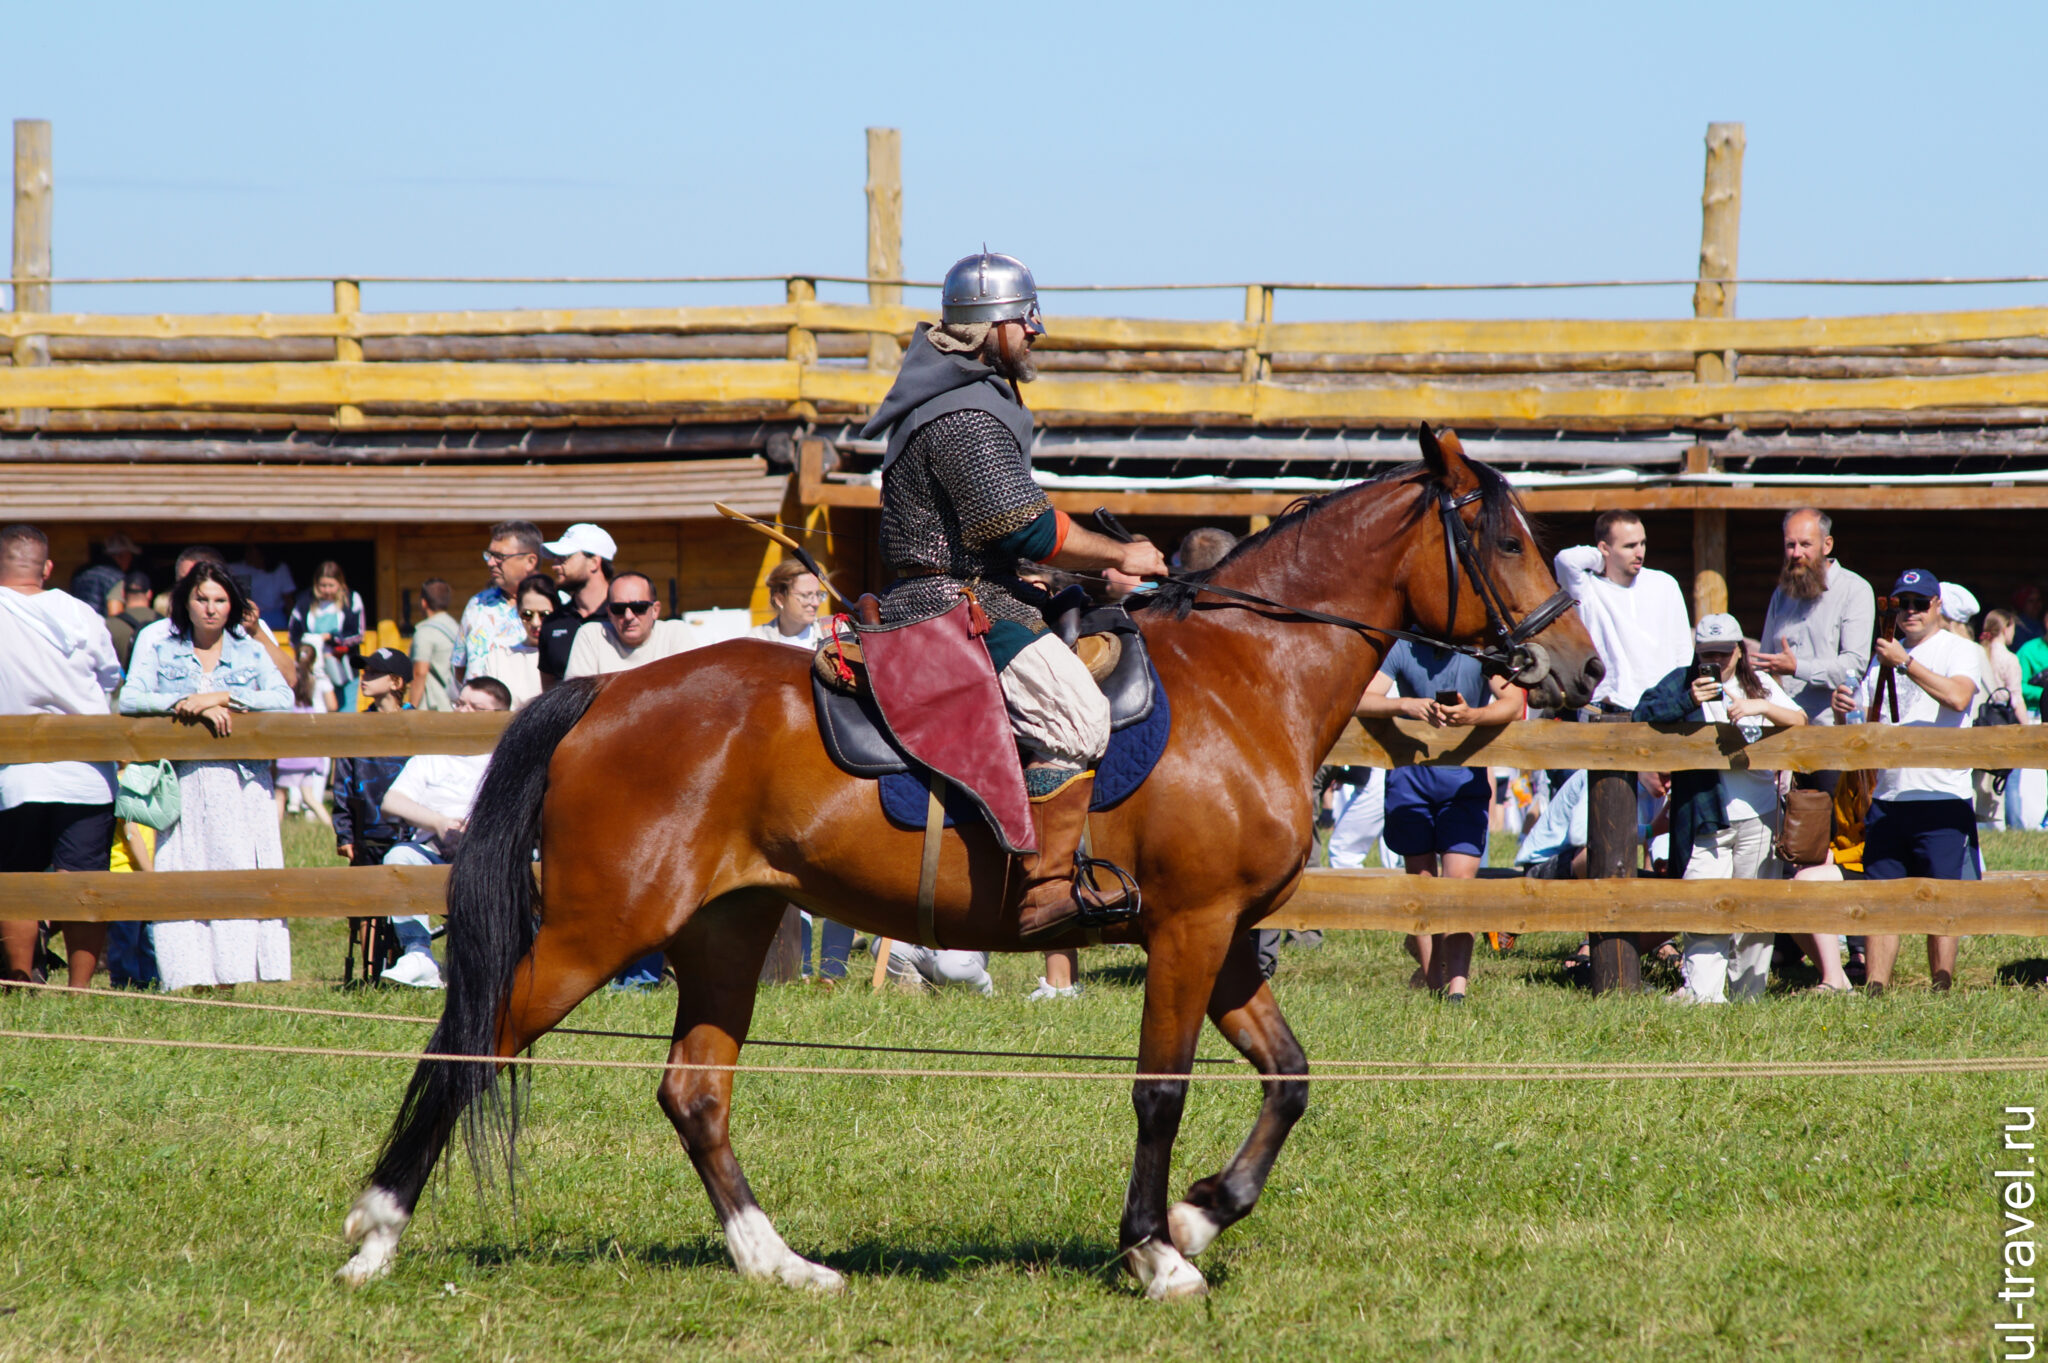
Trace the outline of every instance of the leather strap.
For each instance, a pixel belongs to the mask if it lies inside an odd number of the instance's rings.
[[[935,924],[935,896],[945,812],[943,802],[944,779],[934,773],[929,776],[928,796],[917,901],[917,926],[919,943],[935,950],[939,947]]]
[[[1079,850],[1083,856],[1092,856],[1092,822],[1088,815],[1084,815]],[[1085,927],[1083,932],[1085,944],[1092,947],[1100,947],[1103,943],[1100,927]],[[1078,964],[1074,978],[1073,983],[1078,983]]]

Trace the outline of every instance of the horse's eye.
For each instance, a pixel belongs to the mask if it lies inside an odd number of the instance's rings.
[[[1500,542],[1499,551],[1504,554],[1519,555],[1523,554],[1523,544],[1517,539],[1509,538]]]

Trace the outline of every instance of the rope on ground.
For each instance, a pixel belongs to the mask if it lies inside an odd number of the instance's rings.
[[[433,1026],[439,1018],[177,996],[130,990],[96,989],[16,981],[0,987],[15,988],[134,1001],[203,1006],[297,1015],[391,1022]],[[772,1048],[830,1050],[867,1053],[952,1056],[993,1059],[1029,1059],[1136,1063],[1137,1056],[1124,1054],[1011,1051],[747,1038],[746,1045]],[[672,1042],[674,1035],[573,1027],[554,1027],[547,1035]],[[1196,1057],[1195,1064],[1235,1066],[1244,1062],[1235,1058]],[[1330,1061],[1321,1064],[1381,1063]]]
[[[524,1056],[509,1057],[399,1052],[0,1029],[0,1039],[383,1061],[506,1064],[570,1068],[893,1079],[1263,1082],[1274,1076],[1245,1072],[1140,1072],[995,1070],[717,1064]],[[2048,1055],[1850,1062],[1597,1064],[1560,1070],[1474,1065],[1468,1068],[1449,1065],[1288,1077],[1308,1082],[1512,1082],[1574,1080],[1780,1078],[2048,1072]]]
[[[128,990],[96,989],[17,981],[0,985],[0,991],[19,989],[136,1001],[432,1026],[438,1018],[169,995]],[[992,1050],[748,1038],[742,1045],[775,1048],[832,1050],[862,1053],[950,1056],[976,1059],[1090,1061],[1136,1064],[1139,1057],[1127,1054]],[[1429,1071],[1477,1071],[1521,1074],[1531,1077],[1579,1077],[1594,1069],[1622,1074],[1638,1071],[1655,1072],[1684,1068],[1693,1062],[1587,1061],[1439,1061],[1423,1066]],[[1752,1074],[1766,1077],[1781,1074],[1783,1064],[1801,1064],[1800,1074],[1861,1073],[1858,1061],[1711,1061],[1718,1071],[1737,1076]],[[1416,1062],[1400,1060],[1309,1059],[1312,1068],[1411,1072],[1417,1070]],[[673,1043],[674,1035],[556,1026],[548,1036],[574,1036]],[[1194,1065],[1239,1067],[1247,1063],[1237,1058],[1195,1057]],[[845,1071],[862,1075],[883,1072],[858,1066]],[[1030,1072],[1000,1071],[1004,1076],[1030,1077]],[[2023,1070],[2037,1058],[2016,1057]],[[1950,1060],[1876,1063],[1957,1063]],[[966,1072],[947,1070],[934,1073],[952,1075]],[[1260,1078],[1255,1073],[1236,1078]]]

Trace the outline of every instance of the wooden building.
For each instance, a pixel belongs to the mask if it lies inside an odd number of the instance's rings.
[[[777,550],[716,516],[714,501],[805,526],[844,590],[879,584],[873,553],[878,447],[857,435],[923,313],[903,305],[895,133],[870,129],[868,302],[820,303],[813,277],[782,280],[782,302],[750,307],[551,309],[402,313],[363,310],[363,281],[336,279],[328,313],[140,315],[56,313],[50,297],[48,125],[16,124],[15,309],[0,316],[0,520],[31,520],[51,531],[64,575],[116,529],[142,542],[154,567],[188,543],[257,544],[304,575],[319,558],[340,560],[392,640],[402,638],[420,580],[441,575],[465,593],[483,584],[481,553],[491,521],[523,516],[553,535],[579,519],[600,522],[680,609],[754,605]],[[1202,322],[1064,316],[1049,290],[1040,379],[1026,392],[1041,427],[1033,457],[1059,506],[1078,513],[1104,506],[1166,543],[1201,523],[1247,531],[1297,498],[1409,459],[1418,421],[1457,427],[1471,452],[1511,472],[1553,546],[1584,541],[1599,509],[1638,508],[1650,529],[1651,561],[1693,583],[1697,610],[1732,608],[1755,629],[1776,575],[1778,517],[1808,503],[1834,512],[1842,560],[1880,584],[1917,565],[1969,585],[1987,607],[2047,575],[2027,551],[2048,507],[2048,308],[1755,321],[1734,316],[1742,130],[1723,123],[1709,129],[1702,242],[1692,318],[1636,321],[1290,322],[1279,316],[1289,285],[1246,285],[1242,319]]]

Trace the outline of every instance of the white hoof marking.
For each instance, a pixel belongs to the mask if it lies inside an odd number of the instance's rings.
[[[844,1288],[844,1278],[834,1270],[807,1260],[791,1251],[759,1207],[748,1207],[725,1223],[724,1228],[735,1267],[742,1276],[753,1279],[778,1281],[790,1286],[825,1292],[837,1292]]]
[[[1213,1242],[1223,1228],[1204,1210],[1184,1201],[1175,1204],[1169,1211],[1168,1221],[1172,1242],[1182,1255],[1191,1258],[1198,1256]]]
[[[1159,1301],[1173,1300],[1206,1294],[1208,1286],[1204,1277],[1174,1246],[1154,1240],[1148,1240],[1132,1248],[1129,1261],[1148,1299]]]
[[[388,1273],[398,1242],[410,1219],[393,1195],[383,1188],[372,1186],[359,1195],[345,1219],[344,1234],[347,1243],[359,1245],[357,1252],[337,1273],[337,1277],[351,1286],[359,1286]]]

